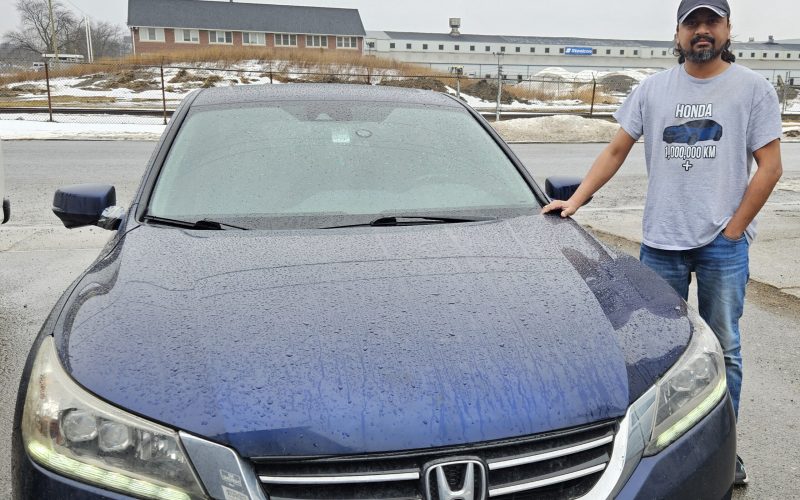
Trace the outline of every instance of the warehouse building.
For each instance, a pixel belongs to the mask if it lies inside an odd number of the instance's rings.
[[[672,41],[630,40],[461,34],[459,18],[452,18],[450,22],[450,33],[427,33],[384,31],[367,31],[365,53],[423,65],[443,71],[459,68],[468,76],[496,77],[498,62],[502,64],[504,77],[512,79],[527,79],[546,68],[559,67],[575,72],[586,71],[604,71],[640,68],[666,69],[676,64]],[[765,42],[733,42],[732,49],[738,63],[757,71],[772,82],[793,80],[800,86],[800,43],[780,43],[771,38]]]

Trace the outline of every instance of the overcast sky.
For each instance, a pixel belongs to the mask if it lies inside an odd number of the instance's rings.
[[[399,2],[386,0],[248,0],[248,3],[263,3],[351,8],[358,9],[366,30],[437,32],[449,32],[448,17],[462,17],[462,33],[531,36],[552,36],[663,40],[670,40],[675,29],[678,0],[571,0],[563,2],[550,0],[403,0]],[[747,41],[750,36],[765,41],[770,34],[777,39],[800,39],[800,0],[729,0],[732,11],[733,34],[737,41]],[[95,19],[125,25],[127,18],[127,0],[58,0],[77,13],[82,11]],[[0,0],[0,34],[17,27],[18,17],[14,7],[16,0]]]

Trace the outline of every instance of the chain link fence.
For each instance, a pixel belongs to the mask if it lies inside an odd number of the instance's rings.
[[[585,115],[606,115],[614,112],[640,81],[624,73],[609,73],[597,78],[583,79],[550,76],[546,78],[486,78],[433,72],[426,74],[402,74],[396,70],[342,65],[316,66],[280,61],[265,61],[219,66],[211,63],[142,65],[123,63],[95,63],[45,64],[38,68],[11,61],[4,61],[0,84],[0,119],[14,119],[64,122],[161,124],[167,121],[182,99],[194,89],[238,85],[301,83],[305,82],[400,86],[447,92],[457,95],[478,111],[502,115],[571,113]],[[798,87],[783,85],[777,88],[784,114],[800,114],[800,100]]]

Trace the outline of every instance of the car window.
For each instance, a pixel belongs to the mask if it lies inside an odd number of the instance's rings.
[[[234,107],[207,107],[191,110],[178,133],[155,186],[148,213],[156,216],[176,218],[251,218],[309,216],[427,212],[475,211],[538,206],[533,192],[502,150],[470,114],[461,108],[376,103],[304,101]]]

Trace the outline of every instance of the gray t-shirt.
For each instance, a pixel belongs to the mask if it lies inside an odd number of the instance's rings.
[[[682,250],[700,247],[710,243],[726,226],[741,202],[749,181],[754,151],[781,137],[782,129],[780,108],[776,92],[765,78],[740,65],[732,64],[722,73],[710,79],[697,79],[686,73],[683,64],[644,79],[614,115],[622,128],[635,140],[644,135],[648,179],[648,188],[643,221],[643,244],[665,250]],[[749,241],[756,237],[756,220],[745,231]]]

